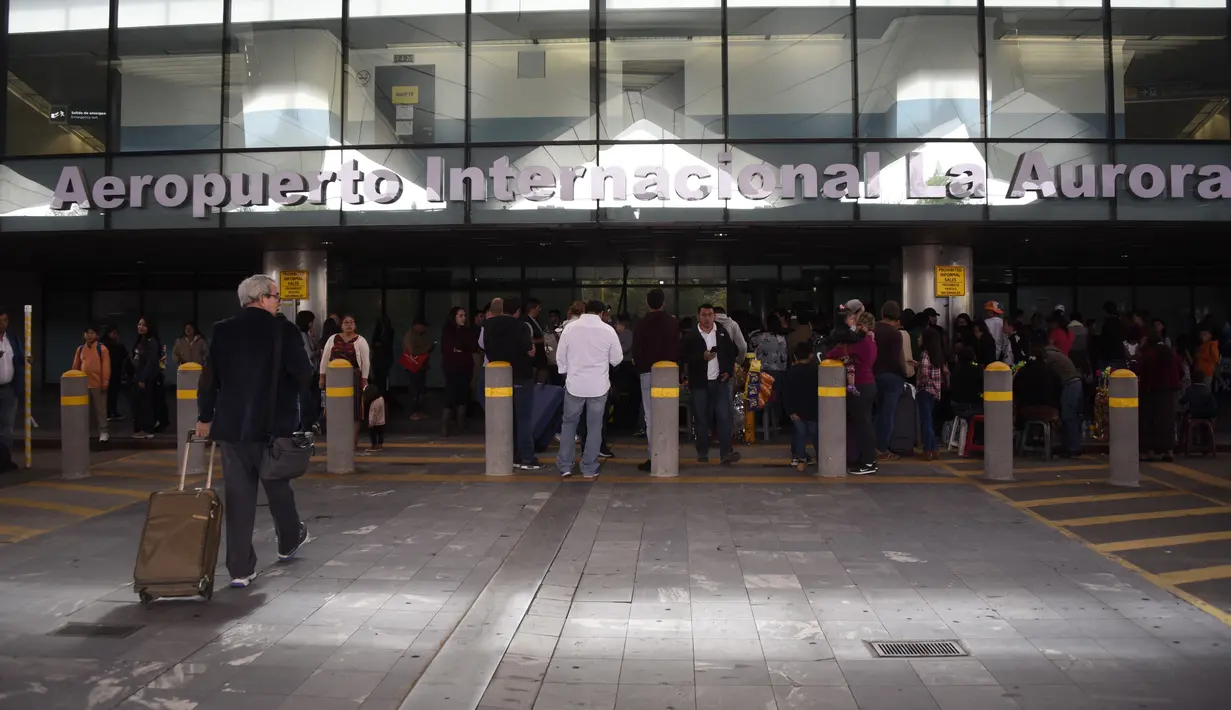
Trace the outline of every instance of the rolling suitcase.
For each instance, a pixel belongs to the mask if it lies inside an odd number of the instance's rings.
[[[890,451],[901,456],[913,456],[915,447],[919,439],[918,409],[915,396],[916,392],[913,386],[905,384],[895,412],[894,424],[889,447]]]
[[[208,601],[212,596],[221,535],[223,506],[217,494],[211,487],[216,444],[209,441],[210,449],[206,481],[203,488],[186,491],[185,482],[189,454],[194,444],[204,444],[207,440],[196,438],[190,431],[181,464],[178,490],[151,493],[146,521],[143,529],[134,572],[134,588],[142,603],[164,598],[201,596]]]

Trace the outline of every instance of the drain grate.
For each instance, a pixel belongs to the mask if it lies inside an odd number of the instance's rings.
[[[923,640],[921,641],[877,641],[870,644],[879,657],[886,658],[929,658],[952,657],[964,657],[970,654],[959,642],[946,640]]]
[[[69,622],[49,635],[54,636],[92,638],[125,638],[132,635],[143,628],[143,625],[116,625]]]

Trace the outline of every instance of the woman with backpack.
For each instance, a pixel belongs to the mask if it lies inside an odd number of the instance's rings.
[[[101,344],[97,328],[88,325],[84,332],[84,344],[78,347],[74,356],[72,369],[83,372],[87,375],[88,398],[96,417],[99,434],[99,444],[109,441],[107,402],[112,373],[111,355],[106,347]]]

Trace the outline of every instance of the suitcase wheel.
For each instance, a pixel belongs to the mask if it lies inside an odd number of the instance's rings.
[[[140,603],[144,605],[151,603],[155,599],[152,595],[144,591],[138,592]]]

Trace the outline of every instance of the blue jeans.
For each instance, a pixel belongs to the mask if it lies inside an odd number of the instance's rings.
[[[602,442],[602,422],[605,412],[607,394],[596,397],[578,397],[566,391],[563,407],[563,419],[561,427],[560,446],[556,462],[558,470],[562,473],[571,472],[575,456],[575,446],[574,442],[581,417],[584,411],[586,422],[586,435],[583,445],[583,453],[581,463],[581,473],[587,477],[597,475],[599,468],[598,456]]]
[[[521,380],[514,382],[513,394],[514,462],[519,463],[528,463],[536,460],[532,430],[533,424],[534,380]]]
[[[807,459],[807,444],[811,442],[815,451],[819,452],[819,429],[817,421],[809,421],[801,419],[792,419],[792,436],[791,451],[792,459]]]
[[[877,407],[875,415],[875,425],[877,450],[881,452],[888,452],[894,427],[897,405],[903,393],[905,381],[901,376],[893,373],[882,373],[875,376],[875,382],[877,389]]]
[[[938,451],[938,442],[934,427],[934,421],[933,417],[935,404],[935,397],[930,393],[920,389],[916,392],[916,399],[919,415],[919,422],[922,433],[923,443],[923,450],[927,452]]]
[[[1065,384],[1062,391],[1061,402],[1061,421],[1064,438],[1065,452],[1072,455],[1081,454],[1082,442],[1081,422],[1084,408],[1083,403],[1084,388],[1081,379],[1075,379]]]

